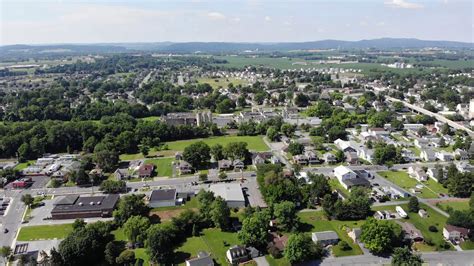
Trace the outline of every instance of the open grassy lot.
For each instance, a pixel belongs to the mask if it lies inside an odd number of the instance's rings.
[[[268,262],[270,266],[291,266],[291,263],[287,261],[284,257],[277,259],[276,259],[269,255],[266,255],[267,262]]]
[[[467,201],[452,201],[438,202],[436,205],[442,209],[446,211],[450,208],[449,207],[455,210],[460,210],[460,211],[469,209],[469,201],[465,200]]]
[[[420,184],[418,181],[410,177],[407,172],[403,171],[382,171],[377,173],[386,178],[393,183],[409,191],[411,188],[415,188],[416,185]],[[437,198],[439,193],[447,193],[448,190],[438,191],[436,190],[442,190],[442,186],[431,180],[424,183],[424,185],[430,188],[424,187],[418,195],[422,198]]]
[[[177,259],[175,262],[176,264],[180,264],[184,263],[187,258],[197,255],[197,252],[201,251],[205,251],[209,252],[217,263],[221,265],[227,265],[225,253],[229,247],[235,245],[240,244],[237,238],[237,234],[230,232],[222,232],[220,229],[212,228],[203,230],[201,236],[197,237],[192,237],[188,238],[186,242],[182,246],[177,249]]]
[[[472,241],[465,241],[460,244],[460,245],[463,250],[474,250],[474,242]]]
[[[327,231],[329,230],[334,231],[337,233],[340,239],[346,241],[352,248],[351,250],[345,251],[340,250],[337,246],[333,248],[333,252],[335,257],[357,255],[363,254],[359,246],[355,243],[349,237],[346,232],[346,228],[356,228],[361,226],[365,221],[341,221],[335,220],[329,221],[327,219],[322,211],[315,211],[313,212],[301,212],[297,215],[301,218],[301,222],[306,224],[306,232],[311,233],[309,232]]]
[[[332,189],[337,189],[342,192],[342,194],[346,197],[348,197],[350,194],[350,192],[342,186],[336,178],[330,178],[329,181],[329,183]]]
[[[16,170],[20,170],[19,171],[24,169],[26,168],[30,165],[34,164],[37,161],[35,160],[29,160],[29,161],[22,163],[18,163],[20,164],[16,165],[14,169]]]
[[[445,242],[442,233],[443,228],[448,218],[440,214],[425,204],[421,203],[419,206],[427,211],[429,216],[425,218],[420,217],[417,213],[412,213],[408,212],[407,205],[401,205],[402,208],[407,212],[408,216],[408,221],[413,224],[416,228],[420,230],[424,237],[426,242],[429,242],[426,240],[431,240],[434,245],[423,244],[419,244],[416,246],[419,250],[424,251],[428,251],[445,250],[442,244],[446,243]],[[438,232],[432,232],[428,229],[431,225],[435,226],[438,230]],[[449,249],[454,249],[451,245]]]
[[[66,237],[72,230],[72,224],[60,224],[58,225],[49,225],[33,226],[29,226],[21,227],[17,240],[20,241],[25,241],[44,240],[57,238],[58,239],[62,239]]]
[[[231,83],[235,86],[240,85],[247,85],[248,81],[242,79],[232,78],[201,78],[197,79],[198,83],[205,83],[209,84],[212,88],[216,89],[220,87],[225,88],[229,87],[228,86],[230,82]]]
[[[150,159],[145,161],[145,163],[150,163],[155,165],[156,167],[156,171],[158,176],[163,177],[161,176],[170,177],[172,176],[172,163],[174,159],[175,158],[160,158],[158,159]]]
[[[264,142],[262,136],[221,136],[217,137],[211,137],[203,139],[182,140],[180,141],[167,142],[168,148],[169,150],[178,151],[182,151],[188,146],[198,141],[202,141],[211,146],[216,144],[220,144],[224,146],[229,143],[234,142],[244,142],[248,143],[248,149],[255,151],[265,151],[269,150],[268,146]]]

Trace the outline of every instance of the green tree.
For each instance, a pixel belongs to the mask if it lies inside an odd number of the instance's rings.
[[[413,197],[410,197],[408,204],[408,209],[410,212],[417,213],[419,210],[419,202],[417,197],[411,196]]]
[[[218,161],[223,159],[224,158],[223,151],[223,146],[220,144],[216,144],[210,147],[210,154],[214,159],[214,160]]]
[[[294,104],[299,107],[304,107],[308,106],[310,98],[305,94],[301,93],[297,93],[299,94],[296,94],[294,100]]]
[[[135,252],[132,250],[125,250],[120,253],[120,254],[116,259],[116,263],[120,265],[128,266],[130,265],[134,265],[136,259],[135,256]]]
[[[270,126],[267,130],[266,134],[267,138],[271,141],[277,141],[279,139],[279,135],[278,131],[275,126]]]
[[[223,113],[231,113],[235,110],[236,106],[235,102],[227,98],[217,104],[216,109],[217,112],[222,114]]]
[[[341,150],[337,150],[335,154],[336,161],[339,162],[344,162],[345,160],[345,155],[343,151]]]
[[[206,143],[202,141],[198,141],[198,142],[192,144],[188,146],[184,149],[183,156],[184,160],[191,164],[194,168],[199,168],[205,165],[209,162],[210,158],[210,148]]]
[[[140,151],[145,158],[148,156],[150,150],[149,146],[145,145],[141,145],[140,150]]]
[[[149,219],[148,217],[140,216],[132,216],[124,223],[123,227],[124,233],[127,238],[127,239],[133,243],[143,243],[146,237],[146,232],[148,228],[149,228],[151,224]]]
[[[292,265],[310,260],[315,259],[321,258],[323,254],[323,247],[319,244],[315,244],[312,240],[309,235],[303,234],[292,234],[288,239],[287,246],[285,247],[284,254],[285,257]]]
[[[172,257],[175,248],[177,244],[177,237],[176,239],[178,229],[173,224],[167,223],[162,224],[157,224],[150,227],[147,231],[147,251],[152,261],[160,263],[166,263],[170,261]]]
[[[78,230],[86,227],[87,223],[82,219],[77,219],[73,222],[72,226],[73,230]]]
[[[365,245],[365,247],[375,254],[378,254],[386,252],[391,251],[395,244],[400,240],[401,230],[400,226],[386,221],[381,221],[370,218],[361,227],[362,232],[361,235],[361,240]]]
[[[4,265],[6,265],[9,258],[12,253],[12,249],[8,246],[2,246],[0,249],[0,256],[2,259]]]
[[[242,229],[238,233],[238,238],[243,244],[260,248],[266,247],[269,227],[269,223],[270,219],[269,214],[265,211],[257,211],[250,216],[244,219],[242,225]]]
[[[392,259],[391,264],[394,266],[420,266],[424,263],[420,255],[416,255],[412,253],[408,247],[404,247],[402,248],[395,248],[393,253],[392,255]]]
[[[211,206],[211,211],[210,213],[211,219],[215,226],[222,229],[227,229],[230,223],[230,210],[225,201],[225,200],[220,197],[216,197]]]
[[[212,205],[215,199],[213,192],[209,191],[202,190],[197,194],[197,198],[199,205],[199,212],[202,218],[203,222],[207,223],[211,223],[212,221],[211,215]]]
[[[143,201],[144,195],[142,194],[130,194],[132,195],[127,195],[121,198],[118,204],[117,208],[113,213],[114,219],[119,225],[123,225],[130,217],[135,216],[148,216],[149,208],[145,204],[144,199]]]
[[[290,138],[293,137],[294,134],[296,130],[296,126],[295,125],[287,124],[286,123],[281,126],[281,131],[285,136]]]
[[[124,192],[127,190],[126,183],[125,181],[121,180],[106,180],[102,182],[99,189],[105,193],[115,193],[115,194]]]
[[[26,206],[31,207],[32,203],[33,205],[34,199],[31,194],[24,194],[21,196],[21,200]]]
[[[110,241],[106,246],[104,251],[105,257],[106,262],[111,265],[115,265],[116,263],[116,259],[120,254],[121,252],[125,250],[125,243],[122,241]]]
[[[288,152],[292,154],[293,155],[298,155],[303,153],[304,151],[304,145],[300,143],[297,142],[293,142],[289,144],[288,148]]]
[[[249,145],[245,142],[229,142],[225,147],[223,151],[224,157],[233,160],[237,159],[244,160],[248,157],[249,151],[247,147]]]
[[[287,201],[283,201],[283,202],[275,204],[274,207],[274,215],[277,221],[277,224],[286,231],[296,230],[298,228],[299,222],[299,218],[297,215],[297,211],[296,206],[293,202]]]

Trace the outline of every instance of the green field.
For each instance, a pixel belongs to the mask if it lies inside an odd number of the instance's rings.
[[[42,240],[53,239],[57,238],[58,239],[62,239],[66,237],[72,230],[72,224],[61,224],[57,225],[49,225],[33,226],[29,226],[21,227],[17,240],[20,241],[27,241]]]
[[[467,241],[465,241],[460,244],[461,248],[464,250],[474,250],[474,242],[469,240]]]
[[[386,178],[391,182],[409,191],[411,188],[415,188],[416,185],[421,184],[413,178],[409,177],[408,173],[404,171],[382,171],[377,173]],[[426,186],[422,188],[418,196],[422,198],[437,198],[439,193],[447,193],[447,190],[445,189],[439,184],[432,180],[430,180],[422,184],[429,187],[429,190]]]
[[[196,81],[198,81],[198,83],[206,83],[210,85],[213,89],[216,89],[220,87],[225,88],[229,87],[228,86],[230,82],[231,83],[235,86],[240,85],[244,85],[248,84],[248,81],[240,79],[234,78],[200,78]]]
[[[355,243],[352,240],[348,235],[345,230],[345,228],[357,228],[361,226],[365,221],[343,221],[333,220],[331,221],[327,220],[323,212],[321,211],[313,211],[311,212],[301,212],[297,215],[301,218],[301,222],[309,225],[307,232],[311,232],[328,231],[328,230],[335,231],[338,235],[340,239],[346,241],[352,248],[351,250],[345,251],[340,250],[337,246],[333,248],[333,253],[335,257],[346,256],[359,255],[363,253],[359,246]]]
[[[210,146],[212,146],[216,144],[220,144],[224,146],[229,143],[234,142],[244,142],[248,143],[248,149],[254,151],[267,151],[269,150],[268,146],[264,142],[262,136],[220,136],[218,137],[213,137],[202,139],[183,140],[179,141],[167,142],[166,144],[169,150],[178,151],[182,151],[188,146],[196,142],[200,141],[204,142]]]
[[[150,163],[155,165],[156,166],[156,170],[155,171],[159,177],[163,177],[163,176],[167,177],[171,177],[172,175],[172,163],[174,160],[174,158],[161,158],[157,159],[150,159],[145,161],[145,163]]]
[[[18,163],[20,164],[16,165],[14,169],[16,170],[20,170],[19,171],[24,169],[26,168],[30,165],[34,164],[37,161],[35,160],[29,160],[29,161],[22,163]]]
[[[448,207],[450,207],[455,210],[461,210],[459,211],[468,210],[469,208],[469,201],[465,200],[467,201],[454,201],[438,202],[436,205],[442,209],[446,211],[448,210]]]
[[[237,234],[230,232],[222,232],[220,229],[212,228],[210,229],[204,229],[200,237],[192,237],[188,238],[186,242],[180,247],[176,251],[176,259],[175,264],[183,264],[186,259],[197,255],[197,252],[202,251],[206,251],[211,254],[215,261],[220,265],[228,265],[225,253],[231,246],[235,245],[240,244],[237,238]]]

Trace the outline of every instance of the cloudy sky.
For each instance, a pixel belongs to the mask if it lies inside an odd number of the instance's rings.
[[[445,40],[473,42],[474,30],[474,3],[470,0],[285,0],[150,0],[4,0],[0,0],[0,44],[89,43],[132,42],[152,42],[171,41],[175,42],[196,41],[274,42],[310,41],[327,39],[354,40],[388,37],[406,37],[433,40]]]

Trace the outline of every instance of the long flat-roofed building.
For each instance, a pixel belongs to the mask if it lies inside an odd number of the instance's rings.
[[[225,200],[229,208],[236,208],[245,207],[245,198],[243,194],[242,188],[239,183],[221,183],[219,184],[214,184],[210,186],[210,191],[212,191],[216,197],[219,196]]]
[[[110,217],[119,199],[119,195],[115,194],[109,194],[111,195],[92,196],[88,196],[70,195],[59,198],[54,204],[55,205],[51,213],[52,219],[74,219],[81,218],[104,217]]]

